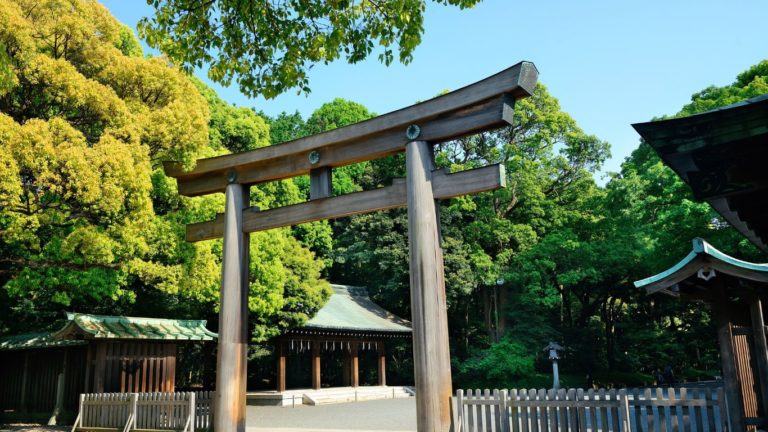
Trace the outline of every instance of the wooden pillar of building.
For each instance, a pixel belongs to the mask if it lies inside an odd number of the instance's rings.
[[[287,365],[286,350],[286,345],[285,341],[277,341],[277,366],[276,387],[278,392],[285,392],[287,388],[286,387],[286,369]]]
[[[247,335],[247,312],[249,249],[248,235],[243,233],[242,222],[242,210],[249,205],[248,188],[236,183],[229,183],[225,193],[224,236],[219,322],[216,387],[214,402],[214,429],[218,432],[241,432],[245,430]]]
[[[20,411],[25,413],[27,409],[27,391],[29,380],[29,351],[26,351],[24,355],[24,360],[22,373],[21,386],[21,391],[19,403]]]
[[[105,383],[106,357],[107,343],[99,341],[100,342],[95,342],[95,362],[94,367],[93,390],[94,393],[104,393]]]
[[[320,343],[316,341],[312,341],[312,388],[318,390],[321,388],[321,366],[320,347]]]
[[[91,383],[91,376],[93,373],[93,344],[89,342],[86,351],[85,374],[83,392],[90,393],[91,391],[90,387]]]
[[[764,318],[761,299],[756,295],[750,301],[750,311],[753,334],[754,348],[754,353],[756,360],[758,372],[757,377],[759,381],[761,407],[761,416],[768,419],[768,343],[766,339],[765,323]]]
[[[352,379],[351,378],[351,350],[345,354],[343,358],[342,371],[342,386],[348,387],[351,386]]]
[[[728,416],[732,431],[745,431],[744,412],[741,394],[741,383],[736,368],[736,358],[733,344],[732,323],[730,307],[730,302],[726,297],[723,300],[712,305],[716,316],[718,331],[718,338],[723,374],[723,379],[725,395],[728,408]]]
[[[386,352],[383,340],[378,343],[378,386],[386,386]]]
[[[69,350],[65,348],[62,354],[62,365],[61,370],[57,377],[56,386],[55,406],[52,414],[48,422],[49,427],[57,425],[61,413],[64,409],[64,402],[66,382],[66,373],[68,365],[68,356]]]
[[[352,387],[359,387],[359,342],[351,342],[350,363],[350,379]]]
[[[409,228],[411,301],[413,336],[414,370],[416,389],[417,425],[419,432],[445,432],[450,429],[452,387],[442,249],[439,240],[439,225],[431,183],[433,167],[431,147],[426,141],[411,141],[406,146],[407,192],[407,207]]]

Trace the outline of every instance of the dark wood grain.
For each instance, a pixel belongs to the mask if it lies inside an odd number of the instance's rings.
[[[261,211],[249,208],[244,210],[243,219],[243,231],[254,232],[326,219],[331,219],[380,210],[402,207],[406,206],[406,195],[405,184],[402,179],[395,179],[392,186],[334,197],[318,199],[303,203]],[[442,170],[434,173],[432,181],[433,194],[436,199],[445,199],[492,190],[504,187],[505,181],[504,169],[502,165],[491,165],[486,167],[449,174]],[[188,225],[186,239],[191,242],[219,238],[223,235],[224,215],[218,215],[216,220]]]
[[[522,62],[506,70],[476,83],[433,99],[359,123],[286,143],[262,148],[247,152],[199,160],[195,168],[187,172],[177,163],[165,163],[165,173],[179,180],[179,194],[193,196],[223,191],[226,186],[228,174],[234,171],[237,175],[236,183],[253,184],[306,174],[311,169],[324,166],[336,167],[378,158],[403,151],[406,143],[405,130],[411,124],[420,125],[422,132],[418,139],[433,143],[457,138],[502,126],[511,120],[514,100],[529,96],[535,87],[538,73],[533,63]],[[320,163],[313,165],[309,163],[308,156],[311,151],[320,151]]]

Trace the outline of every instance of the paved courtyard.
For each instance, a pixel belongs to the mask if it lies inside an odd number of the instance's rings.
[[[247,432],[342,432],[353,431],[376,432],[403,432],[416,430],[416,415],[415,398],[402,398],[316,406],[281,407],[247,406]]]
[[[379,400],[316,406],[278,407],[247,406],[247,432],[347,432],[351,431],[374,432],[407,432],[416,431],[416,415],[415,398],[406,398]],[[69,427],[52,427],[29,425],[16,425],[10,426],[0,424],[0,432],[56,432],[69,431]]]

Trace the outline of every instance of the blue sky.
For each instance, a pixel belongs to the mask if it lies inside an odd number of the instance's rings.
[[[534,61],[540,72],[540,80],[585,131],[611,143],[613,156],[603,171],[618,171],[622,161],[637,145],[639,138],[629,124],[649,120],[655,116],[675,113],[689,100],[692,94],[710,85],[722,86],[733,82],[737,74],[768,57],[768,0],[656,0],[634,1],[604,0],[556,1],[485,0],[473,9],[466,10],[429,3],[425,19],[425,34],[411,64],[386,67],[373,58],[355,65],[338,62],[327,66],[318,64],[310,73],[311,95],[298,97],[293,91],[272,100],[250,99],[241,94],[235,85],[229,88],[213,85],[223,98],[240,106],[254,107],[271,115],[298,110],[305,117],[325,102],[339,97],[359,102],[379,115],[434,96],[442,90],[458,88],[481,79],[523,60]],[[105,4],[117,19],[134,28],[140,18],[154,11],[141,0],[105,0]],[[207,81],[204,71],[199,76]]]

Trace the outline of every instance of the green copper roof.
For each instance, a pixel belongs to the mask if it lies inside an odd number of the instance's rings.
[[[160,340],[192,340],[201,341],[212,340],[218,336],[205,328],[206,320],[180,320],[153,318],[143,318],[119,316],[107,316],[72,313],[67,313],[68,322],[63,328],[52,335],[57,338],[80,337],[88,339],[137,339]]]
[[[0,337],[0,350],[16,350],[38,348],[46,348],[68,346],[84,345],[88,342],[81,340],[64,340],[54,339],[50,333],[30,333],[10,336]]]
[[[37,333],[0,337],[0,350],[44,348],[77,345],[85,344],[87,339],[127,339],[160,340],[205,341],[213,340],[218,336],[205,328],[206,320],[178,320],[168,319],[94,315],[73,313],[67,313],[67,323],[58,331],[51,333]]]
[[[706,274],[698,276],[705,281],[707,277],[715,277],[718,271],[731,276],[759,282],[768,282],[768,264],[760,264],[747,262],[730,256],[718,250],[701,238],[696,238],[692,240],[693,245],[692,250],[686,257],[670,268],[656,275],[634,282],[636,288],[645,288],[648,293],[665,290],[696,274],[702,269]]]
[[[340,285],[332,285],[333,293],[326,305],[319,310],[317,314],[304,325],[303,329],[333,330],[360,332],[411,333],[410,322],[395,315],[376,304],[370,299],[365,288]]]

